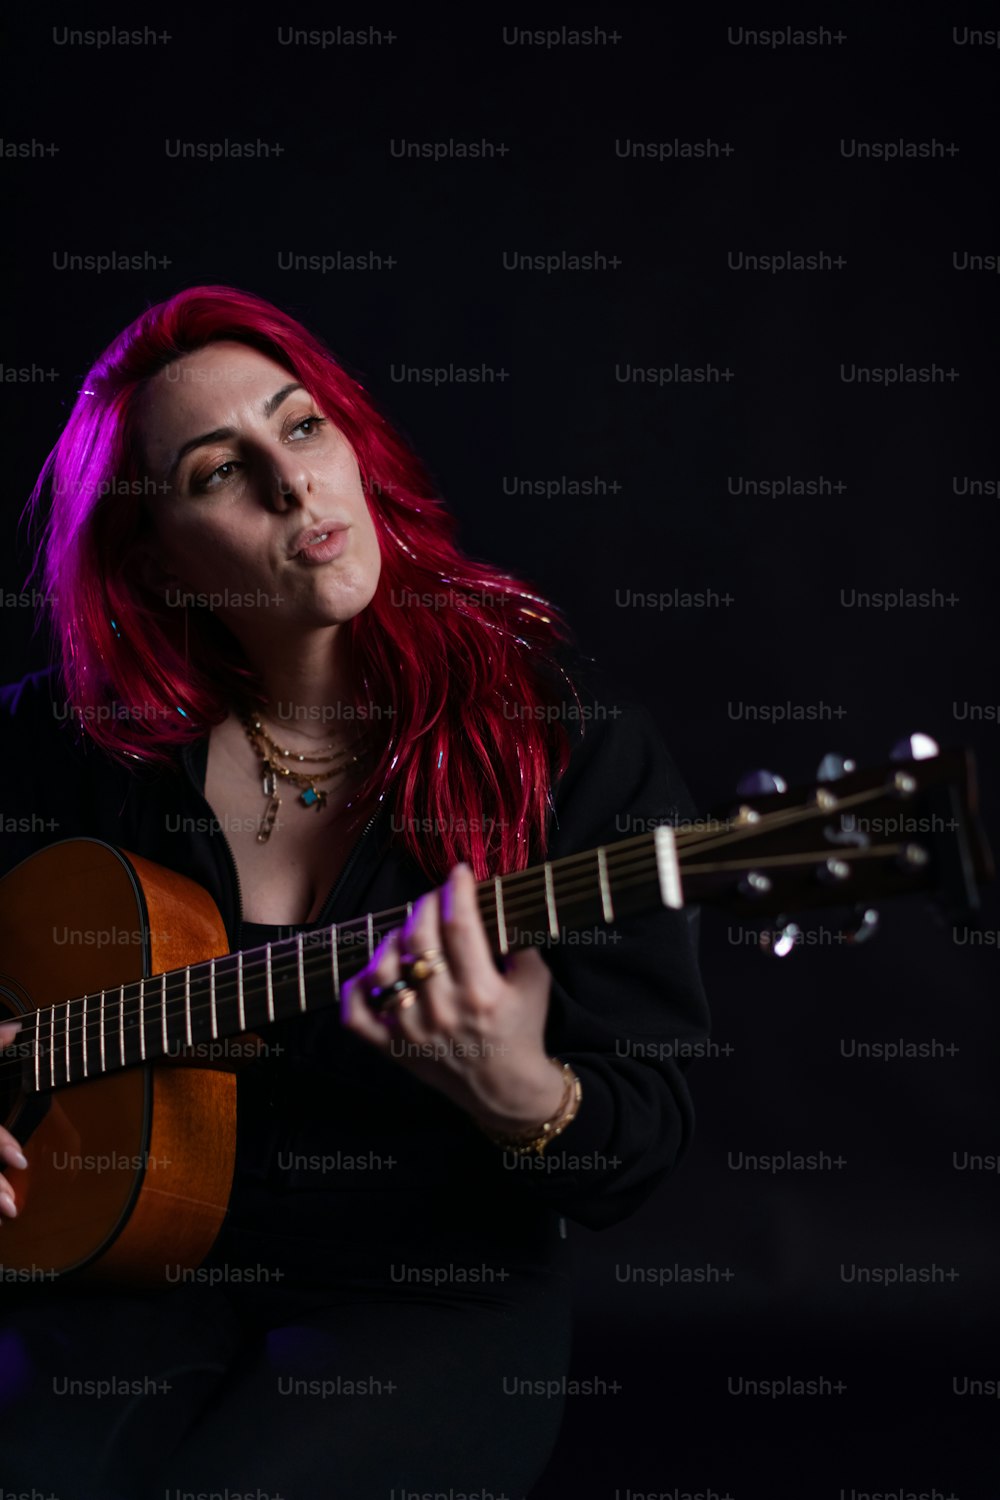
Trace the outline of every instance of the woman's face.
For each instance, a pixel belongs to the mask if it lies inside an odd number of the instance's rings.
[[[173,362],[151,379],[139,398],[138,429],[150,476],[157,486],[150,504],[155,537],[153,575],[167,602],[209,604],[249,651],[262,633],[286,635],[343,623],[358,614],[373,598],[380,574],[380,552],[354,452],[344,436],[292,374],[265,355],[236,341],[219,341]]]

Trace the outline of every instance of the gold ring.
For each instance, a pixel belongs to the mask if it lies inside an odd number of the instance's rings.
[[[377,1014],[391,1005],[408,1004],[413,1002],[404,998],[408,995],[416,997],[407,980],[400,978],[386,985],[372,987],[366,998],[370,1008]]]
[[[428,949],[416,955],[404,955],[400,961],[401,969],[408,982],[420,983],[438,973],[445,971],[449,966],[440,950]]]
[[[398,1012],[414,1005],[418,998],[416,991],[411,988],[403,988],[380,1006],[376,1013],[378,1019],[382,1020],[387,1017],[394,1017]]]

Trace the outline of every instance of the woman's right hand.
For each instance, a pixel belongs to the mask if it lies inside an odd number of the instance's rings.
[[[23,1169],[28,1165],[14,1136],[0,1126],[0,1156],[4,1164]],[[6,1176],[0,1173],[0,1224],[4,1217],[16,1217],[17,1211],[12,1187]],[[0,1051],[12,1044],[15,1040],[22,1023],[14,1022],[0,1025]]]

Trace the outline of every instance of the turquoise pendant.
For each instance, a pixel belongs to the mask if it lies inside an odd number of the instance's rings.
[[[325,803],[326,799],[326,793],[313,787],[309,787],[300,794],[299,800],[307,807],[315,806],[320,809]]]

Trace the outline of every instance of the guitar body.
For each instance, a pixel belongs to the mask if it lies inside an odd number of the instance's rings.
[[[27,1169],[8,1168],[19,1212],[0,1226],[0,1278],[12,1281],[35,1280],[67,1274],[157,1287],[204,1260],[225,1219],[234,1170],[236,1143],[236,1079],[232,1072],[171,1060],[135,1067],[38,1095],[22,1090],[10,1059],[13,1048],[0,1055],[0,1120],[16,1136],[29,1163]],[[228,953],[225,927],[211,896],[192,880],[97,840],[75,839],[48,846],[0,879],[0,1020],[9,1020],[84,993],[94,995],[155,973]]]

